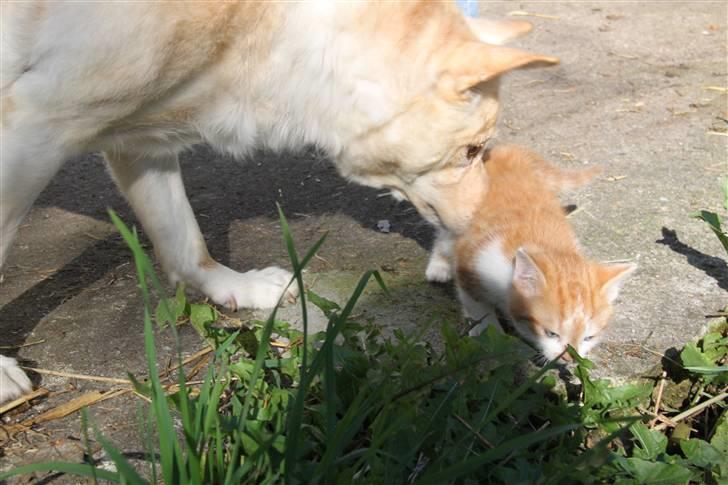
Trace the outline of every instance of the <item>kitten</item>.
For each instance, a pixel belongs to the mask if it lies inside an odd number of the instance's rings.
[[[624,280],[637,267],[632,264],[603,265],[584,258],[557,195],[557,191],[579,186],[587,182],[599,171],[599,167],[582,171],[564,171],[521,148],[504,146],[495,148],[483,156],[488,189],[477,205],[467,229],[457,235],[440,230],[427,271],[429,281],[447,281],[454,275],[458,294],[466,315],[473,320],[498,325],[493,306],[511,321],[519,334],[535,345],[547,359],[555,359],[570,344],[582,355],[587,354],[596,344],[612,313],[612,305]],[[564,360],[570,360],[569,354],[564,354]]]

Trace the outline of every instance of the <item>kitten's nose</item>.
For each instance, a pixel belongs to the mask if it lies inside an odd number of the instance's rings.
[[[571,362],[573,360],[571,355],[567,352],[562,355],[562,359],[567,362]]]

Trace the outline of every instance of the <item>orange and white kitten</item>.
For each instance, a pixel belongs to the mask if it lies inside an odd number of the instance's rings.
[[[517,332],[537,347],[546,358],[554,359],[570,344],[582,355],[588,353],[596,344],[612,313],[612,304],[618,295],[621,284],[637,266],[630,264],[602,265],[583,256],[557,195],[557,191],[579,186],[587,182],[599,171],[599,167],[581,171],[564,171],[522,148],[503,145],[485,153],[483,160],[488,187],[476,208],[470,224],[464,232],[456,235],[440,231],[427,270],[429,281],[448,281],[454,275],[458,294],[466,316],[481,323],[498,325],[494,307],[511,320]]]

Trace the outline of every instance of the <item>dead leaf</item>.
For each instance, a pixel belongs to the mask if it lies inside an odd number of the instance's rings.
[[[92,405],[97,403],[120,395],[129,392],[129,389],[119,389],[111,391],[93,391],[85,394],[65,403],[37,416],[21,422],[19,426],[26,427],[62,418],[79,410],[84,407]]]
[[[44,388],[39,388],[39,389],[7,403],[0,407],[0,415],[36,398],[47,395],[50,392]]]

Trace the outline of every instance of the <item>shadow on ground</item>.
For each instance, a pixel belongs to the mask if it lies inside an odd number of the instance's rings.
[[[686,256],[687,262],[692,266],[702,271],[715,280],[720,288],[728,291],[728,266],[725,260],[720,258],[703,253],[680,241],[675,231],[662,226],[662,234],[663,238],[654,242],[666,245],[673,251],[679,254]]]
[[[259,151],[248,160],[241,162],[220,156],[205,146],[200,146],[180,157],[185,185],[193,208],[212,255],[223,264],[230,264],[229,229],[232,222],[261,217],[274,221],[278,219],[276,204],[281,204],[289,220],[294,221],[307,217],[341,213],[358,222],[362,228],[376,229],[378,220],[389,219],[393,231],[428,248],[432,231],[409,203],[396,201],[383,192],[349,183],[338,175],[331,162],[318,156],[315,150],[280,155]],[[83,290],[91,286],[115,267],[130,260],[128,249],[119,236],[114,234],[91,245],[78,256],[47,279],[37,284],[0,308],[0,327],[7,331],[2,343],[7,346],[21,345],[40,320],[64,302],[75,297]],[[139,224],[106,172],[103,161],[99,155],[89,155],[69,162],[39,198],[37,205],[59,208],[105,222],[109,221],[107,208],[114,208],[128,225]]]

